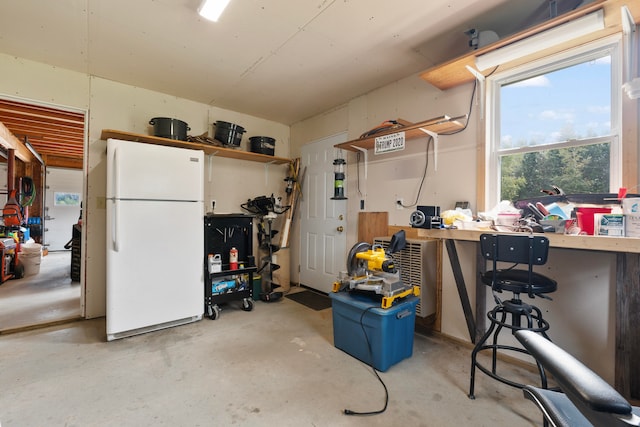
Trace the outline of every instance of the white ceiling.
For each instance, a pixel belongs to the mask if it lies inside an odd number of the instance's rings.
[[[494,30],[503,38],[549,17],[549,0],[268,0],[233,0],[217,23],[206,21],[197,14],[198,0],[0,0],[0,52],[145,88],[288,124],[294,123],[342,104],[353,98],[468,52],[468,38],[463,32],[469,29]],[[575,6],[580,0],[559,0],[559,12]]]

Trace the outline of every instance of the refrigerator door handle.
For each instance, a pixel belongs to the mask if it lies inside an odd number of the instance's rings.
[[[118,231],[119,213],[120,209],[119,208],[120,201],[117,199],[112,199],[112,212],[111,233],[111,237],[112,247],[114,252],[119,252],[119,235]]]
[[[118,174],[119,168],[120,158],[119,151],[120,151],[118,146],[115,146],[113,152],[112,170],[110,175],[112,180],[111,185],[112,183],[112,193],[110,196],[116,199],[120,197],[119,176],[119,172]]]

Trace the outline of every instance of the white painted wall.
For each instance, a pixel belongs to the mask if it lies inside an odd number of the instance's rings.
[[[106,141],[99,140],[102,129],[111,129],[146,134],[152,134],[148,121],[154,117],[175,117],[187,122],[191,128],[190,134],[198,135],[211,130],[211,124],[217,120],[228,121],[242,125],[247,131],[245,138],[255,135],[266,135],[276,139],[276,155],[289,158],[289,127],[278,123],[139,88],[6,55],[0,53],[0,94],[88,110],[89,122],[88,146],[85,155],[86,193],[84,197],[83,236],[86,240],[86,246],[83,252],[87,254],[86,274],[85,313],[88,318],[103,316],[105,312],[105,234],[106,214],[103,203],[106,193]],[[217,199],[216,213],[241,212],[240,204],[250,198],[265,194],[284,195],[284,178],[287,166],[265,166],[261,163],[220,158],[213,158],[207,164],[205,188],[205,200]],[[175,223],[166,225],[166,229],[158,231],[175,240],[178,251],[180,242],[180,224],[178,218]]]

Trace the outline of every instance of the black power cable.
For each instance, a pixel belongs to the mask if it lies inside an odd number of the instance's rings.
[[[368,351],[372,369],[375,375],[384,388],[385,394],[385,400],[384,407],[378,411],[360,412],[354,411],[350,409],[344,409],[343,413],[346,415],[353,415],[364,416],[375,415],[380,414],[386,411],[388,404],[389,399],[389,395],[388,390],[384,382],[379,375],[377,371],[373,365],[373,354],[370,342],[364,326],[363,320],[366,313],[376,307],[372,306],[365,309],[362,313],[360,317],[360,325],[364,334],[365,339],[367,344]]]
[[[425,167],[414,203],[405,205],[406,204],[400,204],[401,207],[406,208],[412,207],[417,205],[421,194],[422,189],[426,176],[428,165],[428,154],[430,146],[433,141],[433,137],[429,136],[426,149],[426,156]],[[469,123],[470,119],[473,109],[473,99],[474,99],[477,87],[477,80],[474,80],[473,87],[470,99],[468,112],[467,116],[467,120],[462,128],[452,132],[439,134],[442,136],[449,136],[457,134],[465,131]],[[496,66],[486,77],[491,76],[497,70],[499,66]],[[479,101],[483,103],[483,100]]]

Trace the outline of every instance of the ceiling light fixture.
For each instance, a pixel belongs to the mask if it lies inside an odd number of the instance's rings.
[[[604,17],[602,9],[598,11],[532,36],[479,56],[475,58],[476,67],[481,71],[521,58],[552,47],[561,43],[604,29]]]
[[[203,17],[208,20],[212,21],[217,22],[220,16],[228,4],[230,0],[203,0],[198,9],[198,13]]]

